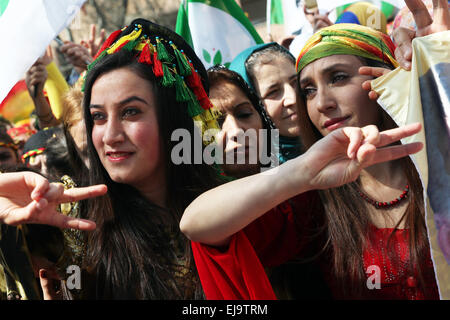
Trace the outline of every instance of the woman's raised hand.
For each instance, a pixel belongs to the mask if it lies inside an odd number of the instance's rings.
[[[373,77],[376,78],[380,77],[390,72],[391,70],[386,68],[378,67],[377,67],[364,66],[359,68],[359,74],[364,75],[368,75]],[[362,88],[365,90],[369,91],[368,95],[371,100],[377,100],[379,96],[376,92],[372,90],[371,83],[372,80],[367,80],[362,83]]]
[[[45,178],[38,174],[31,172],[0,173],[0,222],[11,225],[28,224],[44,224],[54,226],[60,228],[70,228],[82,230],[91,230],[95,229],[96,225],[93,221],[69,217],[57,211],[58,205],[62,203],[74,202],[93,197],[104,195],[108,188],[104,185],[100,185],[64,190],[63,184],[57,183],[51,183]]]
[[[361,128],[353,127],[347,127],[335,130],[314,144],[304,155],[307,170],[303,172],[308,174],[311,189],[325,189],[340,186],[356,180],[360,173],[363,169],[378,163],[385,162],[401,158],[419,151],[423,148],[423,144],[418,142],[402,145],[397,145],[389,146],[394,142],[417,133],[422,129],[420,123],[416,123],[397,128],[379,132],[376,126],[372,125]]]
[[[424,3],[420,0],[404,0],[407,6],[413,15],[417,27],[417,31],[412,30],[402,27],[397,28],[392,35],[397,47],[395,51],[395,58],[403,69],[407,70],[411,70],[412,52],[412,40],[416,37],[424,36],[443,31],[450,30],[450,13],[447,0],[433,0],[433,17],[431,17]],[[359,73],[365,75],[370,75],[377,78],[391,71],[383,68],[366,66],[359,69]],[[370,79],[362,84],[362,88],[369,91],[369,98],[374,100],[378,99],[378,94],[371,90]]]
[[[417,27],[416,31],[401,27],[397,28],[392,35],[397,47],[395,51],[395,58],[405,70],[411,70],[412,50],[412,40],[416,37],[424,36],[443,31],[450,30],[450,14],[447,0],[433,0],[433,18],[429,13],[424,3],[420,0],[404,0],[407,6],[413,15]]]

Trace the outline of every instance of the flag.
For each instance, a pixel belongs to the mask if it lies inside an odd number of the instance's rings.
[[[288,35],[295,33],[302,29],[306,23],[310,24],[306,19],[304,14],[303,7],[300,2],[297,2],[297,0],[282,0],[283,17],[285,34]]]
[[[332,0],[334,1],[328,0],[317,0],[317,5],[320,11],[321,10],[323,12],[329,12],[338,7],[348,5],[357,1],[352,0]]]
[[[399,126],[419,121],[424,129],[412,137],[405,138],[402,142],[407,143],[417,141],[424,143],[424,149],[418,153],[411,156],[420,176],[424,190],[424,198],[427,226],[433,260],[440,292],[442,299],[450,299],[450,151],[450,31],[444,31],[424,37],[413,39],[413,55],[411,72],[398,68],[384,76],[372,81],[372,89],[379,94],[379,103],[391,116]]]
[[[0,36],[2,43],[2,49],[0,53],[0,102],[4,99],[13,86],[23,77],[25,73],[40,56],[44,53],[46,48],[53,38],[63,30],[73,19],[85,0],[0,0]]]
[[[350,4],[358,2],[354,0],[317,0],[318,8],[323,11],[328,12],[336,8],[336,15],[339,16]],[[404,8],[405,4],[403,0],[369,0],[365,2],[371,3],[379,7],[386,16],[388,18],[393,11],[393,6],[399,9]]]
[[[20,80],[20,81],[16,83],[7,95],[5,99],[0,103],[0,115],[11,122],[16,123],[29,117],[30,113],[34,110],[34,104],[28,92],[26,84],[24,80]]]
[[[284,24],[283,2],[282,0],[268,0],[268,5],[270,1],[270,23],[273,24]]]
[[[267,34],[271,36],[271,25],[274,24],[284,24],[284,22],[283,5],[282,0],[267,0],[266,13],[266,24]]]
[[[44,92],[47,98],[53,114],[56,119],[61,119],[63,111],[63,107],[62,96],[69,90],[69,86],[58,68],[53,61],[45,67],[46,68],[48,75],[44,88]]]
[[[181,2],[176,24],[176,32],[192,45],[196,53],[202,61],[206,68],[219,64],[228,65],[240,52],[249,47],[263,42],[248,18],[238,4],[233,0],[189,0]]]

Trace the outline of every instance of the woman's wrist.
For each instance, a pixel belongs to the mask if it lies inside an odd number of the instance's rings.
[[[45,97],[43,93],[42,93],[35,102],[35,107],[36,115],[39,121],[45,124],[53,123],[55,121],[55,117],[52,110]]]
[[[297,157],[288,161],[277,168],[273,168],[279,170],[279,172],[274,172],[280,177],[277,177],[277,181],[282,182],[281,193],[287,195],[287,199],[291,198],[297,195],[308,191],[312,189],[309,178],[310,174],[306,160],[304,154]]]

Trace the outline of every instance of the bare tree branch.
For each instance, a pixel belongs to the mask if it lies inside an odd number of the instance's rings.
[[[98,17],[98,23],[99,29],[104,28],[106,28],[106,18],[96,0],[90,0],[91,3],[95,9]]]
[[[125,24],[125,20],[128,7],[128,0],[122,0],[122,7],[124,8],[123,13],[120,18],[120,26],[124,26]]]

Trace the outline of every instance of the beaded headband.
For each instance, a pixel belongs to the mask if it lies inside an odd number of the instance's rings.
[[[175,87],[176,102],[186,102],[188,114],[197,123],[201,123],[203,132],[209,129],[219,130],[215,113],[211,110],[212,105],[207,94],[208,86],[206,72],[203,65],[193,51],[183,39],[172,31],[143,19],[136,19],[128,26],[111,34],[94,57],[94,61],[89,65],[86,74],[104,57],[122,50],[135,51],[137,62],[151,66],[154,74],[162,87]],[[210,143],[213,139],[205,142]],[[190,51],[187,55],[185,51]]]
[[[18,150],[18,145],[14,143],[10,143],[0,142],[0,147],[4,147],[16,150]]]
[[[45,148],[39,148],[37,149],[31,150],[22,155],[22,160],[24,163],[26,159],[41,154],[45,151]]]

